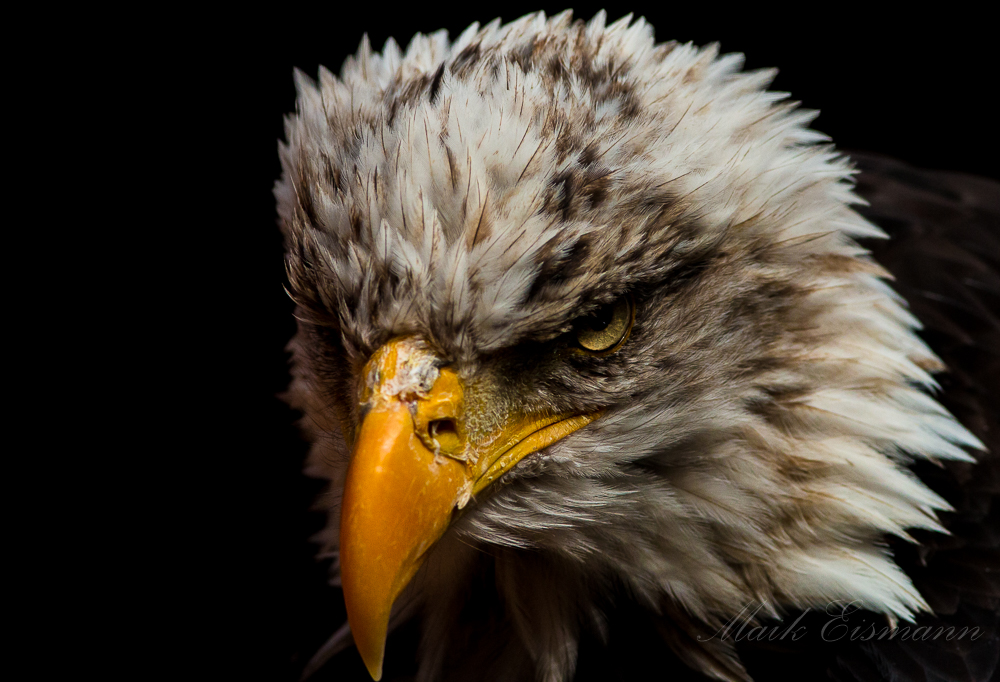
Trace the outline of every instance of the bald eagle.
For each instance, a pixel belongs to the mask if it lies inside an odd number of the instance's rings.
[[[602,649],[624,661],[616,671],[652,664],[660,677],[692,675],[732,681],[754,679],[767,656],[799,661],[804,679],[989,679],[997,665],[996,493],[996,407],[983,388],[997,383],[998,279],[995,185],[971,194],[952,176],[915,176],[904,167],[873,157],[850,160],[807,127],[815,115],[767,90],[773,71],[741,72],[742,56],[676,43],[656,44],[645,21],[574,21],[567,13],[471,26],[452,43],[444,32],[415,37],[404,53],[390,38],[379,55],[365,41],[337,78],[321,67],[317,84],[298,73],[298,111],[287,119],[276,195],[285,244],[289,293],[298,307],[289,402],[303,413],[302,429],[312,443],[307,472],[329,480],[327,527],[320,538],[350,618],[317,655],[311,670],[353,643],[374,680],[382,677],[387,633],[407,622],[419,624],[418,680],[572,680],[598,675]],[[853,178],[858,163],[877,179],[864,218]],[[877,247],[882,262],[856,240],[885,238],[885,227],[899,240]],[[891,286],[890,261],[914,309]],[[921,626],[942,628],[938,636],[905,637]],[[910,219],[920,201],[936,223]],[[925,321],[936,350],[917,335]]]

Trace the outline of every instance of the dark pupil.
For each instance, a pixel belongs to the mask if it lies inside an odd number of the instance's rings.
[[[605,330],[612,320],[615,307],[613,303],[603,307],[590,316],[588,318],[585,326],[589,329],[595,331]]]

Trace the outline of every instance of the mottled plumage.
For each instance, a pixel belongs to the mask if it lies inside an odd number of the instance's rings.
[[[304,412],[303,429],[313,443],[308,472],[331,480],[324,553],[337,557],[340,502],[352,442],[364,414],[358,398],[365,362],[392,338],[418,337],[464,381],[470,433],[490,433],[511,410],[604,411],[599,419],[525,459],[461,509],[397,604],[393,622],[421,618],[420,679],[569,680],[575,672],[580,638],[606,638],[609,615],[625,601],[657,622],[664,640],[691,668],[725,680],[748,678],[732,642],[709,635],[753,603],[762,617],[851,601],[894,622],[930,610],[932,597],[896,564],[883,539],[930,542],[943,531],[938,515],[952,506],[906,468],[913,461],[972,463],[984,445],[932,396],[943,363],[914,332],[920,325],[888,283],[888,273],[854,240],[885,235],[855,210],[851,163],[806,127],[815,115],[765,90],[774,72],[740,73],[742,57],[671,43],[657,45],[643,20],[605,25],[602,13],[586,24],[565,14],[471,27],[451,44],[444,33],[416,37],[404,54],[391,39],[378,55],[365,44],[337,78],[321,68],[318,86],[299,73],[299,111],[288,119],[276,195],[287,248],[289,291],[299,307],[290,403]],[[570,353],[575,321],[624,296],[635,304],[634,328],[621,348],[605,356]],[[982,334],[997,334],[996,313],[986,310]],[[349,641],[346,628],[329,645],[326,655]],[[995,288],[996,264],[983,281]]]

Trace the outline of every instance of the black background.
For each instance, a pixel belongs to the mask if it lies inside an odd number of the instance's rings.
[[[315,562],[308,538],[324,521],[307,507],[321,487],[300,474],[306,447],[296,436],[293,413],[276,397],[288,383],[284,345],[294,332],[291,304],[283,292],[282,248],[271,190],[280,170],[277,155],[283,115],[294,109],[293,66],[314,77],[319,63],[336,72],[366,31],[377,51],[391,34],[404,48],[413,33],[447,28],[452,38],[473,21],[512,20],[540,6],[518,3],[470,4],[446,11],[442,6],[416,2],[400,9],[369,1],[346,9],[333,3],[321,8],[283,5],[212,16],[194,14],[174,30],[158,58],[178,136],[168,141],[178,218],[172,241],[182,261],[172,265],[177,294],[172,312],[178,339],[171,344],[184,371],[166,381],[180,385],[171,400],[183,402],[184,446],[171,454],[171,468],[192,515],[178,514],[178,573],[197,586],[185,620],[198,635],[182,635],[179,646],[195,649],[213,662],[199,664],[200,675],[255,679],[291,679],[344,616],[338,590],[324,586],[325,565]],[[817,4],[793,10],[755,3],[753,9],[730,10],[716,3],[618,5],[609,11],[609,23],[631,10],[654,25],[657,41],[721,42],[722,52],[745,52],[747,68],[777,67],[781,70],[771,89],[788,91],[806,107],[822,111],[812,127],[830,135],[839,147],[886,153],[918,166],[995,176],[996,112],[992,99],[998,67],[985,17],[956,5],[921,14],[914,9],[881,10],[872,5]],[[357,656],[340,656],[334,679],[364,679]],[[597,8],[577,6],[576,15],[589,20]],[[565,7],[547,4],[541,7],[552,15]]]

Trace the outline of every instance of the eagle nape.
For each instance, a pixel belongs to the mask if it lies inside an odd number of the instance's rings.
[[[795,622],[797,613],[830,614],[835,605],[858,607],[880,628],[974,615],[981,639],[958,638],[947,654],[974,680],[988,680],[997,666],[999,593],[991,501],[1000,491],[996,459],[1000,262],[997,184],[974,185],[978,203],[951,186],[938,192],[928,216],[955,215],[969,239],[955,246],[940,232],[935,247],[902,262],[872,255],[858,240],[883,240],[879,213],[920,203],[888,197],[860,208],[853,162],[807,126],[816,115],[767,90],[774,71],[742,72],[742,56],[672,42],[657,44],[643,19],[606,23],[603,11],[586,23],[567,13],[471,26],[452,42],[444,32],[416,36],[404,52],[391,38],[377,54],[365,40],[337,77],[321,67],[317,83],[297,72],[298,110],[287,118],[276,195],[285,242],[288,290],[298,308],[289,402],[303,413],[302,431],[312,443],[308,472],[331,481],[323,543],[350,619],[314,660],[309,673],[353,642],[374,680],[383,675],[387,634],[406,621],[419,622],[418,680],[569,680],[586,676],[580,642],[621,643],[619,614],[664,645],[644,655],[665,674],[676,664],[713,680],[759,680],[761,653],[732,637],[733,627]],[[844,679],[940,677],[940,669],[892,638],[887,643],[809,644],[814,672]],[[925,564],[940,539],[978,524],[967,542],[963,578],[946,599]],[[945,311],[907,275],[891,287],[892,276],[934,259],[947,261]],[[873,170],[861,179],[893,175],[870,158]],[[891,244],[914,245],[902,231]]]

